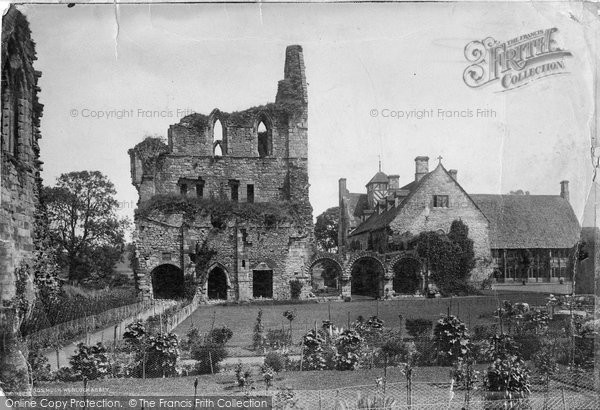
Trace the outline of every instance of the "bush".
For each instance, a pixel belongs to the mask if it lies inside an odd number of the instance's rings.
[[[301,292],[303,287],[303,283],[299,280],[295,279],[295,280],[290,281],[290,290],[291,298],[294,299],[299,299],[301,295]]]
[[[416,351],[416,366],[435,366],[437,361],[437,352],[435,348],[434,340],[427,338],[419,338],[414,340]]]
[[[62,367],[56,371],[56,377],[59,381],[66,382],[72,382],[76,381],[81,380],[80,375],[75,372],[72,368],[68,367]]]
[[[149,336],[146,351],[146,377],[159,377],[172,376],[176,374],[176,365],[179,354],[178,347],[178,339],[176,335],[172,333],[160,334],[156,336]]]
[[[212,329],[207,335],[206,344],[224,345],[232,338],[233,334],[232,330],[226,326],[221,327]]]
[[[28,362],[31,367],[31,375],[33,379],[34,384],[40,381],[50,381],[54,380],[55,376],[52,371],[47,357],[43,355],[39,349],[33,349],[29,351],[28,358]]]
[[[190,354],[191,358],[198,361],[196,368],[197,373],[204,374],[217,373],[220,369],[220,364],[224,359],[228,357],[228,352],[224,346],[205,346],[197,343],[192,346]]]
[[[415,319],[406,319],[405,324],[406,329],[408,334],[415,338],[424,336],[428,336],[431,331],[433,327],[433,321],[426,319],[419,318]]]
[[[280,372],[285,369],[287,360],[286,356],[278,352],[269,352],[265,357],[264,362],[264,366],[267,366],[276,372]]]
[[[75,355],[71,357],[70,362],[73,372],[80,379],[85,378],[89,380],[95,380],[105,377],[109,372],[110,365],[106,349],[100,342],[93,346],[88,346],[82,343],[77,344],[78,349]]]
[[[434,344],[439,356],[439,361],[441,365],[451,365],[457,363],[458,360],[464,358],[471,353],[472,347],[470,337],[467,329],[464,323],[454,316],[444,316],[438,320],[434,330]]]
[[[278,350],[288,345],[289,339],[289,333],[282,329],[269,329],[266,334],[265,343],[269,348],[273,350]]]
[[[364,340],[356,330],[346,330],[340,334],[336,341],[337,353],[335,358],[336,362],[336,370],[354,370],[358,367],[361,357],[360,351],[363,346]]]

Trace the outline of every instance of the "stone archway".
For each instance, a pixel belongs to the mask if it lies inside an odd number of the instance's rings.
[[[208,273],[207,288],[207,296],[209,300],[227,300],[229,284],[228,283],[227,273],[223,267],[219,265],[215,265],[210,269]]]
[[[348,267],[350,274],[350,292],[352,296],[358,296],[376,298],[383,297],[384,292],[385,274],[385,266],[379,258],[368,255],[365,255],[354,259]]]
[[[182,299],[184,296],[184,275],[183,270],[176,266],[171,264],[162,264],[153,269],[151,273],[153,297],[157,299]]]
[[[314,256],[306,266],[305,276],[311,277],[311,285],[313,292],[317,295],[328,295],[332,296],[341,294],[342,290],[342,277],[344,272],[342,264],[337,255],[321,252]]]
[[[393,272],[393,276],[392,285],[393,289],[396,294],[404,294],[413,295],[423,290],[423,279],[421,273],[421,263],[418,259],[410,257],[402,257],[404,258],[397,259],[391,267]]]

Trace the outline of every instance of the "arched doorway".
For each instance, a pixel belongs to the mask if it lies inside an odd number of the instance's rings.
[[[171,264],[162,264],[151,271],[153,295],[155,299],[182,299],[184,296],[184,275],[182,270],[178,267]]]
[[[222,300],[227,300],[227,291],[228,287],[227,282],[227,277],[223,267],[217,266],[210,270],[208,277],[207,290],[207,295],[209,300],[213,300],[217,299]]]
[[[383,293],[383,283],[384,269],[380,261],[372,257],[364,257],[356,260],[353,264],[351,270],[351,294],[353,295],[375,298],[381,297]]]
[[[417,259],[411,258],[402,258],[395,263],[393,267],[394,276],[393,279],[393,290],[398,294],[408,294],[413,295],[419,291],[422,287],[422,278],[420,274],[421,268],[421,264]]]
[[[338,262],[332,259],[325,258],[315,261],[310,268],[311,284],[312,290],[315,295],[321,295],[325,296],[330,295],[332,296],[341,294],[341,284],[342,268]]]

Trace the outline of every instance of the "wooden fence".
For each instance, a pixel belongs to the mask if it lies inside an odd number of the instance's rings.
[[[95,315],[82,317],[71,321],[60,323],[54,326],[27,335],[30,346],[38,344],[45,347],[61,345],[74,339],[80,338],[101,328],[116,324],[129,317],[135,316],[148,309],[152,306],[152,300],[144,300],[132,304],[110,309]]]

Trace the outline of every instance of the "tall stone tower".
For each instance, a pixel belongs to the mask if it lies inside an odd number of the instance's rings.
[[[171,297],[185,290],[183,282],[185,276],[196,278],[199,293],[209,299],[290,298],[290,280],[302,280],[304,263],[311,256],[312,236],[312,208],[309,201],[308,162],[308,100],[302,46],[294,45],[285,49],[284,77],[278,84],[275,102],[232,113],[214,109],[209,115],[191,114],[169,128],[167,145],[156,139],[146,139],[130,151],[132,181],[139,193],[139,204],[136,219],[137,271],[138,285],[143,296]],[[172,283],[179,283],[175,289],[167,289]]]

